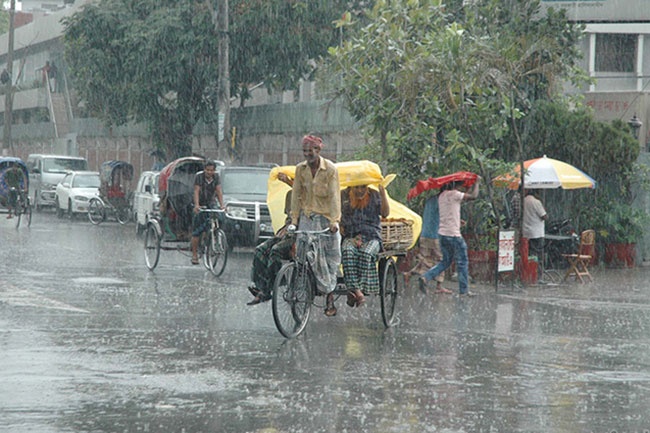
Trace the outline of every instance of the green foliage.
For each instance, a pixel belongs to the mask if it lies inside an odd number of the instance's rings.
[[[281,91],[296,89],[301,78],[310,78],[315,68],[314,60],[326,54],[329,46],[338,44],[343,32],[343,27],[352,22],[350,10],[357,16],[361,14],[361,4],[370,2],[340,0],[314,1],[258,0],[230,0],[230,33],[231,37],[230,70],[232,80],[231,95],[238,95],[243,99],[249,97],[248,86],[263,82],[268,89]]]
[[[64,21],[66,28],[64,40],[66,59],[70,66],[75,86],[90,112],[99,117],[108,125],[121,125],[128,121],[145,122],[149,125],[155,143],[173,158],[191,153],[190,138],[194,126],[200,119],[210,119],[215,112],[216,67],[217,39],[208,3],[188,0],[167,1],[151,0],[133,2],[126,0],[103,0],[96,4],[89,4],[83,10]]]
[[[439,1],[379,1],[368,15],[369,23],[359,28],[342,46],[330,48],[330,57],[320,76],[331,98],[343,98],[350,112],[364,125],[375,159],[413,184],[417,180],[461,170],[476,171],[486,180],[508,171],[519,161],[545,155],[574,164],[597,179],[597,191],[567,196],[550,204],[560,213],[567,211],[582,227],[593,227],[613,238],[638,238],[641,225],[640,213],[633,208],[634,192],[647,187],[647,178],[635,165],[639,152],[638,142],[631,136],[625,122],[617,121],[610,124],[594,121],[590,111],[575,101],[561,96],[561,83],[568,81],[580,86],[589,80],[578,67],[581,26],[569,24],[563,12],[549,11],[544,17],[540,14],[538,0],[479,0],[462,5],[456,0],[444,6]],[[488,199],[467,207],[468,233],[484,233],[501,224],[503,195],[495,194],[487,181]],[[602,203],[601,211],[590,211],[594,199]]]
[[[171,157],[186,155],[191,151],[190,139],[193,128],[199,120],[216,124],[218,96],[218,36],[213,18],[215,0],[146,0],[135,2],[128,0],[100,0],[65,20],[65,51],[76,89],[86,104],[89,114],[101,118],[108,126],[121,125],[129,121],[146,122],[149,126],[155,143]],[[326,53],[327,47],[337,42],[343,29],[336,30],[333,21],[341,17],[348,7],[359,14],[357,3],[340,0],[323,2],[272,0],[230,0],[230,74],[233,96],[249,97],[248,86],[262,82],[271,90],[295,89],[300,79],[309,76],[313,69],[313,60]]]
[[[342,46],[330,48],[330,57],[320,76],[331,98],[344,98],[350,112],[366,126],[369,139],[379,144],[381,160],[412,182],[430,174],[439,175],[460,169],[477,171],[489,179],[493,174],[488,167],[495,159],[515,160],[519,158],[522,146],[516,128],[528,113],[534,99],[551,99],[559,90],[559,80],[571,78],[578,55],[575,44],[580,35],[579,28],[568,23],[564,15],[556,13],[537,17],[539,1],[508,2],[505,8],[503,0],[480,0],[462,9],[457,1],[448,6],[436,1],[402,1],[378,1],[368,16],[369,24],[359,28]]]
[[[0,34],[4,34],[8,32],[9,28],[9,12],[5,10],[0,10]]]
[[[598,232],[597,242],[619,242],[636,241],[641,237],[642,229],[648,222],[644,212],[634,207],[637,192],[650,189],[650,178],[647,167],[637,163],[640,150],[638,142],[630,133],[629,126],[620,120],[609,123],[595,121],[588,108],[579,106],[571,110],[564,106],[545,101],[537,101],[526,120],[526,140],[530,150],[525,159],[540,156],[544,154],[569,163],[590,174],[597,182],[596,190],[577,193],[565,199],[547,204],[547,210],[553,215],[567,209],[566,216],[571,217],[581,229],[592,228]]]
[[[643,236],[644,227],[650,223],[650,217],[642,210],[629,203],[613,201],[609,199],[605,199],[600,197],[594,206],[588,209],[580,209],[579,216],[583,228],[592,228],[596,231],[597,237],[597,243],[637,243]]]

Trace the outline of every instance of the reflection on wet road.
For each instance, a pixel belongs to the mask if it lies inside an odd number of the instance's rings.
[[[363,309],[349,309],[341,298],[337,317],[327,318],[316,309],[305,333],[297,340],[285,341],[275,328],[269,303],[251,307],[244,305],[251,298],[246,288],[252,255],[246,251],[234,253],[223,276],[217,279],[179,252],[162,252],[160,265],[153,274],[144,267],[141,240],[135,238],[133,225],[103,224],[95,227],[84,221],[57,220],[51,213],[36,214],[31,229],[17,231],[3,220],[0,226],[0,432],[402,432],[639,432],[650,430],[650,316],[649,269],[596,271],[594,284],[517,289],[477,286],[478,297],[462,300],[450,295],[422,295],[415,287],[407,288],[399,304],[399,325],[387,331],[383,329],[378,299],[370,298]]]

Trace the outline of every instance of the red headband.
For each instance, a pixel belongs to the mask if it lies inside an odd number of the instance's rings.
[[[303,145],[307,144],[313,147],[317,147],[321,150],[324,145],[321,138],[317,136],[311,135],[307,135],[303,137],[302,143]]]

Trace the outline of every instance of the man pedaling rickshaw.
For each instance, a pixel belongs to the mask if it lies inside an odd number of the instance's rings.
[[[196,173],[195,178],[193,192],[193,208],[192,231],[191,245],[192,255],[191,263],[194,265],[199,265],[198,252],[199,238],[202,233],[209,229],[210,223],[209,216],[205,213],[200,212],[201,208],[210,208],[214,206],[215,202],[215,195],[218,200],[220,205],[220,209],[224,209],[224,204],[221,185],[219,176],[216,172],[216,163],[209,159],[204,166],[204,170]]]

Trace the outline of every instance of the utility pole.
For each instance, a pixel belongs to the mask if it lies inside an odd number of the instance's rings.
[[[218,145],[224,144],[226,146],[230,145],[230,139],[231,133],[230,128],[230,89],[229,66],[229,9],[228,0],[217,0],[218,5],[217,9],[216,26],[216,30],[219,38],[218,49],[218,97],[219,117],[223,116],[223,140]]]
[[[3,133],[2,156],[9,156],[9,150],[13,148],[11,135],[13,96],[13,65],[14,43],[14,26],[15,4],[15,0],[10,0],[9,19],[9,34],[8,41],[7,64],[6,68],[9,79],[5,86],[5,103],[4,122]]]

